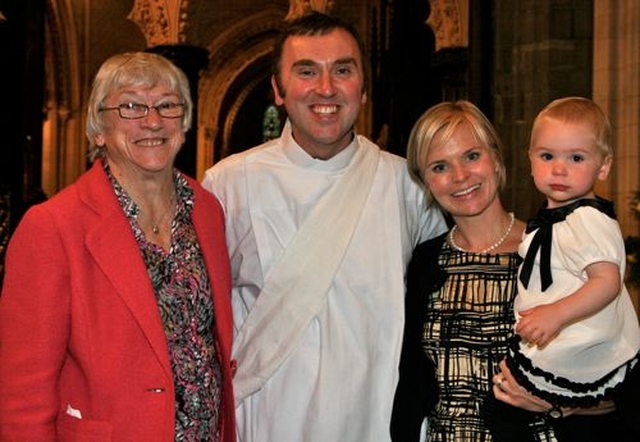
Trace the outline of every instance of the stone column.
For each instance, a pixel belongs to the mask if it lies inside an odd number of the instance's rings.
[[[635,1],[623,2],[615,2],[603,0],[594,0],[594,31],[593,52],[594,64],[593,99],[600,105],[612,121],[614,164],[609,178],[598,192],[615,201],[617,215],[624,236],[640,236],[640,223],[630,208],[630,202],[635,191],[640,190],[640,74],[640,48],[637,43],[640,38],[640,3]],[[637,310],[640,311],[640,287],[628,286]],[[633,263],[627,262],[627,271]]]

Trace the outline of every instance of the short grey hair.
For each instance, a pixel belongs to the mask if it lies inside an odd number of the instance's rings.
[[[145,87],[152,88],[160,84],[166,85],[171,91],[179,96],[184,105],[184,114],[182,118],[182,131],[187,132],[191,126],[192,122],[193,103],[191,98],[189,82],[184,72],[165,57],[154,53],[144,52],[129,52],[110,57],[103,63],[95,77],[87,108],[86,132],[90,145],[89,157],[93,161],[100,153],[102,146],[95,146],[95,137],[104,131],[104,122],[100,110],[105,106],[104,101],[109,94],[127,87]]]

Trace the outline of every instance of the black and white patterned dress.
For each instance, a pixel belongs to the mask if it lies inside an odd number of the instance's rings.
[[[435,363],[440,398],[429,418],[428,441],[487,441],[491,439],[479,413],[479,408],[492,384],[492,377],[499,369],[498,365],[506,353],[508,338],[513,334],[513,302],[516,292],[516,277],[520,259],[517,253],[504,253],[496,255],[460,252],[453,249],[445,242],[438,258],[438,264],[442,275],[441,286],[432,293],[421,291],[427,300],[422,333],[422,343],[424,351]],[[414,265],[420,266],[419,260]]]
[[[491,388],[493,375],[499,371],[499,364],[506,354],[509,340],[513,335],[513,303],[517,288],[517,270],[522,260],[516,252],[493,254],[468,253],[455,250],[446,241],[446,234],[417,246],[407,271],[406,322],[403,349],[400,365],[400,378],[395,400],[391,430],[393,441],[418,441],[423,417],[428,416],[427,442],[484,442],[492,440],[480,414],[480,407]]]

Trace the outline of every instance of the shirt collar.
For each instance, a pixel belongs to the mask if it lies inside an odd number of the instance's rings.
[[[284,153],[291,162],[299,167],[323,171],[338,171],[347,167],[350,163],[356,151],[360,147],[358,137],[354,129],[354,136],[352,142],[343,150],[333,157],[327,160],[323,160],[315,159],[304,150],[294,139],[292,135],[291,122],[287,120],[282,131],[281,138]]]

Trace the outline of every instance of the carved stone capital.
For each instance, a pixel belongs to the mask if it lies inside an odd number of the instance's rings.
[[[188,18],[188,8],[189,0],[135,0],[133,7],[127,18],[135,23],[141,30],[145,36],[149,47],[158,45],[169,44],[184,43],[186,39],[185,31]]]

